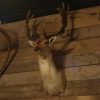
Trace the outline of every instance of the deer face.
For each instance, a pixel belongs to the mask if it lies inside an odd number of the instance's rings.
[[[46,38],[42,39],[38,39],[35,41],[30,40],[32,41],[28,41],[28,43],[31,44],[29,45],[33,47],[35,52],[36,52],[42,57],[45,59],[51,54],[51,47],[55,40],[56,40],[56,36],[53,37],[49,38],[51,39],[44,39]]]

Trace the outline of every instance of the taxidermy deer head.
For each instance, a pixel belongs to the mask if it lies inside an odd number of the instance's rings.
[[[37,34],[37,30],[38,22],[36,25],[36,20],[34,23],[31,30],[29,27],[29,19],[30,21],[29,15],[30,11],[29,11],[27,16],[26,25],[27,35],[29,39],[28,43],[33,47],[35,52],[37,52],[38,57],[38,61],[41,74],[42,78],[43,84],[44,89],[51,95],[57,95],[63,92],[64,92],[65,86],[65,81],[62,76],[63,76],[63,74],[62,70],[59,70],[55,64],[54,60],[53,59],[52,44],[55,42],[57,35],[63,34],[64,32],[64,30],[67,24],[66,25],[67,16],[68,12],[66,11],[65,10],[64,4],[62,2],[62,7],[58,9],[61,15],[62,23],[60,30],[56,33],[55,34],[47,35],[47,33],[45,31],[45,24],[44,27],[44,35],[45,36],[41,37]]]

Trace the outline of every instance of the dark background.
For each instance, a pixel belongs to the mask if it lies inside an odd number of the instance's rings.
[[[41,16],[47,15],[50,14],[57,13],[56,9],[60,4],[62,0],[0,0],[0,20],[4,23],[6,23],[16,21],[25,19],[29,8],[30,10],[31,8],[31,14],[34,14],[36,17]],[[72,10],[84,8],[93,6],[100,5],[100,0],[68,0],[70,1],[66,0],[64,0],[62,1],[66,4],[65,5],[69,4],[70,6],[70,10]]]

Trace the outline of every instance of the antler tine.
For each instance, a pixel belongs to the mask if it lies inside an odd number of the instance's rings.
[[[47,35],[45,28],[46,25],[44,23],[44,38],[48,39],[47,40],[51,38],[55,37],[60,34],[63,33],[64,33],[65,29],[65,28],[67,25],[67,18],[69,11],[69,5],[67,11],[65,10],[65,6],[63,2],[62,3],[62,7],[57,9],[59,10],[59,12],[61,16],[62,24],[60,30],[55,34],[53,34]]]
[[[27,14],[26,24],[26,28],[27,32],[26,33],[28,37],[28,38],[32,40],[32,34],[30,34],[30,32],[29,23],[30,19],[34,17],[33,15],[30,17],[29,18],[30,14],[30,9]]]
[[[45,27],[46,25],[44,23],[44,38],[47,38],[48,37],[46,32]]]
[[[60,30],[55,34],[58,35],[62,33],[64,33],[65,30],[64,30],[67,25],[67,19],[69,11],[69,7],[68,5],[67,11],[68,12],[66,12],[64,3],[62,1],[62,8],[60,8],[58,9],[61,16],[61,18],[62,24]]]

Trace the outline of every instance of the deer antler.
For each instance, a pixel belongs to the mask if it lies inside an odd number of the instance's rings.
[[[62,33],[64,33],[65,30],[64,29],[66,28],[67,24],[67,19],[69,11],[69,7],[68,5],[67,11],[68,12],[66,12],[64,3],[62,1],[62,7],[57,9],[59,10],[59,12],[61,16],[62,25],[60,29],[56,34],[58,35]]]
[[[31,40],[35,40],[40,37],[39,36],[37,33],[37,27],[40,23],[41,22],[37,23],[36,19],[34,22],[31,29],[30,30],[29,23],[30,19],[34,17],[33,15],[30,17],[29,18],[30,14],[30,10],[29,10],[27,15],[26,24],[26,28],[27,32],[26,33],[29,39]]]
[[[36,25],[36,20],[35,20],[31,29],[30,30],[29,24],[30,18],[33,18],[33,16],[31,17],[29,17],[30,13],[30,9],[28,12],[26,21],[26,25],[27,35],[30,41],[29,42],[30,45],[32,46],[39,47],[42,42],[43,41],[43,44],[50,44],[54,43],[55,39],[56,41],[56,36],[61,34],[61,36],[64,32],[67,25],[67,18],[69,10],[69,5],[67,11],[65,10],[65,6],[63,2],[62,3],[61,8],[58,9],[61,16],[61,20],[62,22],[61,27],[57,33],[48,35],[47,34],[45,30],[45,23],[44,26],[44,36],[43,40],[39,37],[39,35],[37,33],[37,27],[39,24],[38,22]]]
[[[0,71],[0,76],[2,76],[2,72],[3,73],[7,66],[6,65],[9,59],[11,50],[11,41],[9,36],[6,31],[2,28],[0,28],[0,33],[3,34],[6,39],[7,39],[8,43],[8,53],[3,66],[1,67],[0,68],[1,68]]]
[[[58,9],[61,16],[61,20],[62,24],[60,29],[57,33],[48,35],[47,34],[45,30],[45,23],[44,26],[44,37],[47,39],[52,38],[50,37],[56,36],[60,34],[62,35],[64,32],[67,25],[67,18],[69,11],[69,7],[68,5],[67,11],[68,12],[66,12],[64,3],[62,1],[62,7],[57,9],[57,11]]]
[[[16,38],[16,46],[15,51],[11,57],[10,59],[11,51],[11,40],[6,30],[2,28],[0,28],[0,33],[4,35],[4,36],[8,42],[8,52],[4,63],[2,67],[0,67],[0,78],[2,76],[11,63],[15,56],[18,50],[18,37],[17,37]],[[17,35],[16,33],[16,37]]]
[[[29,18],[30,14],[30,10],[29,10],[27,15],[26,24],[26,28],[27,32],[26,33],[29,39],[32,39],[32,34],[30,34],[30,30],[29,25],[30,18],[32,18],[34,16],[30,17]]]

